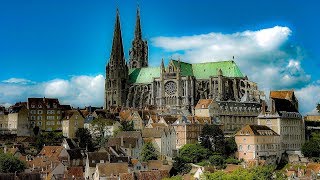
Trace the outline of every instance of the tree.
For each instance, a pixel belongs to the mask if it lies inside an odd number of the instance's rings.
[[[145,162],[146,162],[150,160],[157,160],[158,158],[158,154],[157,156],[156,150],[151,142],[147,142],[143,145],[141,153],[141,160]]]
[[[210,153],[209,154],[208,150],[199,144],[185,144],[179,151],[179,155],[185,162],[192,163],[196,163],[200,162],[205,159],[207,159]]]
[[[36,137],[39,133],[40,131],[40,130],[39,126],[35,126],[33,129],[33,132]]]
[[[62,133],[55,132],[51,131],[52,132],[45,132],[36,137],[35,145],[38,151],[40,151],[44,145],[50,145],[48,146],[57,145],[61,145],[62,141],[64,137],[63,137]]]
[[[303,156],[310,157],[320,157],[320,145],[319,141],[313,138],[312,137],[309,141],[305,142],[306,143],[302,146],[302,150],[301,148],[303,154],[305,155]]]
[[[224,134],[222,130],[216,125],[210,125],[206,124],[203,128],[199,138],[200,138],[201,145],[208,149],[212,150],[211,151],[223,154],[225,153],[225,147]]]
[[[101,118],[103,117],[98,117],[93,120],[91,124],[93,129],[94,135],[97,141],[97,143],[101,145],[102,147],[104,143],[105,143],[107,136],[108,131],[107,126],[109,126],[113,125],[113,120],[109,119]]]
[[[93,151],[94,149],[94,145],[92,141],[92,137],[89,130],[86,128],[78,128],[75,134],[76,138],[77,137],[79,141],[79,147],[82,148],[87,148],[89,152]]]
[[[180,174],[185,174],[189,173],[192,168],[190,164],[189,165],[187,161],[180,156],[175,156],[173,160],[174,160],[173,165],[173,169]]]
[[[3,173],[10,173],[21,172],[25,170],[26,168],[26,167],[25,163],[21,161],[16,157],[10,154],[6,154],[2,153],[0,155],[0,172]]]
[[[121,124],[120,131],[134,131],[135,130],[134,127],[133,121],[121,121]]]
[[[213,165],[219,169],[221,169],[225,166],[224,157],[220,155],[216,155],[218,154],[214,155],[213,155],[209,157],[209,162]]]
[[[226,139],[225,144],[225,151],[226,155],[230,155],[234,154],[237,150],[237,145],[235,141],[235,137],[233,136],[234,137],[230,137]]]

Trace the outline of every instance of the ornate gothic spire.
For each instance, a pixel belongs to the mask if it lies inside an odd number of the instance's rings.
[[[112,49],[110,59],[110,63],[114,65],[123,65],[125,64],[123,48],[122,38],[121,31],[120,23],[119,10],[117,9],[115,25],[113,39]]]
[[[148,45],[146,40],[145,42],[142,38],[142,34],[140,18],[140,9],[138,5],[136,15],[136,24],[134,34],[134,38],[132,42],[132,46],[129,52],[130,58],[129,63],[129,67],[132,68],[138,68],[147,67],[148,65]]]
[[[142,34],[140,20],[140,9],[138,5],[136,16],[136,20],[135,33],[135,37],[133,38],[138,39],[142,39]]]

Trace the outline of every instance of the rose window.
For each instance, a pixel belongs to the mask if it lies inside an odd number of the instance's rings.
[[[165,86],[165,91],[168,95],[172,95],[176,93],[177,89],[176,83],[172,81],[170,81],[166,83]]]

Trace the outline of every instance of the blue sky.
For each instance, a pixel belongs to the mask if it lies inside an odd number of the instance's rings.
[[[258,84],[261,89],[267,91],[271,89],[295,89],[303,103],[314,104],[320,100],[320,81],[319,32],[320,28],[318,8],[320,4],[316,1],[291,1],[287,0],[279,1],[212,1],[208,0],[198,1],[140,0],[143,36],[149,41],[149,59],[151,65],[155,66],[160,64],[160,60],[163,56],[167,61],[171,57],[181,57],[183,60],[193,62],[214,61],[228,59],[234,56],[242,71]],[[56,96],[61,98],[63,102],[80,106],[92,104],[97,105],[102,105],[103,99],[103,86],[102,82],[106,63],[109,59],[116,7],[119,7],[125,52],[127,57],[133,35],[137,1],[119,0],[115,1],[105,0],[87,1],[83,0],[71,1],[58,0],[54,1],[43,0],[23,1],[12,0],[2,2],[0,8],[0,104],[11,104],[17,101],[23,101],[27,96],[34,95]],[[302,112],[312,111],[312,105],[302,105]],[[186,47],[180,44],[185,42],[189,43],[190,39],[197,43]],[[258,75],[262,69],[264,77]],[[89,94],[97,94],[93,99]],[[49,86],[56,89],[50,91]],[[75,93],[70,95],[67,90]],[[220,51],[216,49],[227,47]],[[9,90],[13,93],[4,93]],[[304,94],[308,92],[310,97]]]

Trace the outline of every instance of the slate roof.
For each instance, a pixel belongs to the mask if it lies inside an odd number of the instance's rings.
[[[90,167],[95,167],[97,163],[100,163],[100,160],[104,160],[104,162],[110,161],[109,160],[109,153],[107,152],[88,152],[89,166]],[[94,163],[93,161],[94,159]]]
[[[234,61],[226,61],[214,62],[200,63],[192,64],[180,61],[180,71],[182,76],[193,76],[197,79],[209,79],[210,76],[216,77],[218,74],[219,69],[221,69],[223,74],[223,76],[230,77],[244,77],[240,70]],[[144,84],[153,82],[154,77],[155,78],[159,78],[161,73],[161,71],[160,67],[149,67],[145,68],[134,68],[129,70],[129,82],[132,83],[142,83]],[[179,63],[177,60],[171,60],[174,65],[178,67]]]
[[[83,157],[80,149],[69,149],[71,150],[67,150],[68,155],[69,153],[70,159],[70,160],[77,159],[82,159]]]
[[[280,136],[277,133],[268,127],[263,125],[245,125],[241,130],[236,133],[236,136],[268,136]]]

